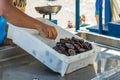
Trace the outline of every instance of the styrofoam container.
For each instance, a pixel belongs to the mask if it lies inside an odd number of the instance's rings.
[[[52,25],[56,26],[56,28],[58,32],[58,36],[55,40],[51,40],[43,37],[37,34],[32,34],[25,30],[21,28],[16,28],[14,31],[13,39],[14,43],[15,43],[26,51],[38,60],[48,67],[52,70],[61,74],[61,76],[65,76],[64,75],[72,72],[79,69],[84,67],[88,65],[88,64],[92,64],[94,61],[96,57],[96,55],[99,51],[99,47],[98,47],[92,43],[91,43],[93,47],[93,49],[89,51],[73,56],[69,56],[69,57],[59,53],[52,48],[54,47],[56,42],[58,42],[60,38],[62,38],[69,37],[67,38],[75,37],[81,39],[81,38],[67,31],[66,31],[63,29],[53,24],[48,21],[44,21],[44,22],[48,22],[46,23]]]

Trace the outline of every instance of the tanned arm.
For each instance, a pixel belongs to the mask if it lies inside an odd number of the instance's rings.
[[[27,15],[21,11],[17,9],[17,8],[12,5],[12,1],[10,0],[0,0],[0,15],[2,15],[6,20],[14,25],[27,28],[36,29],[40,32],[40,34],[44,35],[46,37],[51,39],[55,39],[57,35],[57,31],[56,30],[53,26],[47,25],[31,17]]]

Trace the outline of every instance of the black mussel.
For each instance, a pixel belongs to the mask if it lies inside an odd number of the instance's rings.
[[[80,47],[79,52],[85,52],[86,50],[87,49],[81,48]]]
[[[56,46],[61,46],[62,45],[59,41],[58,43],[57,41]]]
[[[72,37],[72,40],[75,40],[75,37]]]
[[[58,47],[60,48],[58,49],[65,50],[66,50],[66,47],[63,45],[62,45]]]
[[[83,48],[83,44],[79,42],[76,42],[76,44],[78,44],[80,48]]]
[[[66,40],[64,39],[60,39],[60,43],[62,44],[65,44],[66,42]]]
[[[76,54],[75,50],[71,49],[68,49],[68,52],[70,56],[72,56],[76,55]]]
[[[69,43],[65,43],[65,46],[69,49],[75,49],[73,45]]]
[[[67,56],[70,56],[70,54],[66,51],[63,53]]]
[[[84,40],[82,39],[78,41],[82,44],[84,43]]]
[[[80,47],[81,48],[78,44],[74,44],[75,50],[78,51],[79,51]]]
[[[52,48],[54,49],[58,52],[61,53],[63,53],[63,49],[62,51],[58,46],[56,46]]]

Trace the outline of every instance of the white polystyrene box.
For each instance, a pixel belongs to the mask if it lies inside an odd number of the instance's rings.
[[[69,57],[59,53],[53,49],[52,49],[55,45],[55,43],[59,41],[60,38],[64,38],[66,37],[70,38],[74,36],[75,37],[81,39],[81,38],[61,28],[53,24],[48,21],[45,20],[44,22],[48,22],[47,23],[55,26],[58,32],[58,37],[54,40],[47,39],[37,34],[32,34],[25,30],[21,28],[15,28],[13,36],[13,39],[14,43],[15,43],[26,51],[38,60],[48,67],[54,71],[60,73],[62,77],[63,76],[66,74],[70,73],[76,70],[84,67],[88,65],[88,64],[92,64],[94,62],[96,55],[99,51],[99,47],[98,47],[92,43],[91,44],[93,45],[93,49],[89,51],[73,56],[69,56]]]

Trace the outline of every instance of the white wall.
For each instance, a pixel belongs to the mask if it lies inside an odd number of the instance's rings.
[[[49,4],[58,5],[62,5],[62,9],[57,13],[59,14],[53,15],[52,14],[52,19],[57,19],[58,21],[58,25],[63,26],[61,27],[66,27],[66,24],[68,20],[74,21],[74,15],[75,5],[74,4],[75,2],[71,0],[72,1],[68,0],[58,0],[54,2],[51,3],[45,0],[28,0],[28,3],[26,4],[28,4],[26,8],[26,13],[30,15],[30,16],[37,17],[42,17],[42,15],[41,15],[35,11],[34,7],[37,6],[45,6]]]
[[[42,17],[42,15],[36,12],[34,8],[36,6],[45,6],[49,4],[58,5],[62,5],[62,9],[58,13],[57,15],[52,15],[52,19],[57,19],[58,21],[58,25],[59,25],[64,28],[67,26],[67,21],[70,20],[74,23],[75,23],[75,0],[59,0],[51,2],[50,2],[46,0],[27,0],[27,4],[26,11],[27,14],[34,17],[34,18],[38,17]],[[87,18],[87,21],[90,23],[95,24],[95,20],[94,15],[95,11],[94,13],[94,4],[95,0],[80,0],[81,2],[81,14],[85,14]]]

